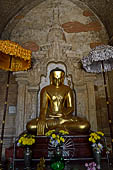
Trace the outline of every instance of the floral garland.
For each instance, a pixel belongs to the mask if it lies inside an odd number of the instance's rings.
[[[64,136],[69,134],[68,131],[60,130],[59,131],[57,130],[52,129],[54,130],[49,130],[45,135],[49,137],[50,137],[50,143],[55,147],[57,147],[59,145],[63,145],[63,144],[65,141]]]

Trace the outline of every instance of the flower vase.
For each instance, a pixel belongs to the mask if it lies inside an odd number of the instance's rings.
[[[93,153],[94,159],[96,163],[96,168],[99,170],[101,169],[101,152],[94,150],[93,149]]]
[[[53,157],[51,161],[51,166],[52,170],[63,170],[64,168],[64,160],[62,154],[62,148],[60,146],[56,146],[56,147]]]
[[[24,149],[24,161],[25,169],[27,170],[31,170],[31,166],[32,154],[31,148],[28,146],[27,145]]]
[[[57,156],[62,156],[62,148],[59,144],[57,147],[56,145],[55,153],[53,153]]]

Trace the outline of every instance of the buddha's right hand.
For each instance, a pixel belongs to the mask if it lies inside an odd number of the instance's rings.
[[[46,127],[46,122],[43,120],[39,120],[41,119],[37,120],[37,135],[44,135],[45,125]]]

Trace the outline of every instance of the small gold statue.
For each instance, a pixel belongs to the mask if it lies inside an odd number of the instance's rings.
[[[56,68],[50,72],[50,85],[49,85],[45,87],[41,90],[40,101],[40,113],[39,118],[31,120],[31,121],[27,123],[27,130],[32,133],[37,132],[37,135],[44,135],[45,131],[52,129],[62,129],[66,130],[71,134],[83,134],[88,132],[90,128],[90,125],[88,121],[82,118],[75,116],[72,115],[72,114],[74,110],[74,102],[72,89],[68,86],[64,85],[64,81],[65,75],[64,71],[58,68]]]
[[[37,165],[37,170],[45,170],[45,159],[43,157],[39,159],[41,160],[40,161]]]

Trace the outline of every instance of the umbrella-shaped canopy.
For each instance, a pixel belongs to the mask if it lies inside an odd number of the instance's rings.
[[[83,57],[82,61],[83,67],[87,72],[97,73],[110,71],[113,69],[113,47],[108,45],[101,45],[103,46],[98,46],[95,48],[90,51],[92,52],[89,52],[88,56],[84,57]]]
[[[7,40],[0,40],[0,69],[12,71],[20,71],[29,69],[31,65],[31,51],[26,49],[25,49],[18,44],[14,42]],[[11,59],[11,63],[10,64],[10,59]],[[11,58],[12,57],[12,60]]]
[[[107,89],[105,74],[105,72],[113,70],[113,47],[108,45],[101,45],[103,46],[98,46],[91,51],[88,56],[84,57],[83,57],[81,61],[82,61],[83,67],[87,72],[96,73],[103,73],[104,84],[105,90],[106,99],[107,109],[108,118],[110,131],[111,140],[112,146],[112,151],[113,149],[113,136],[112,123],[111,116],[109,108],[109,101]]]
[[[26,49],[25,49],[18,44],[14,42],[7,40],[0,40],[0,69],[7,70],[8,72],[8,76],[6,90],[5,101],[4,106],[4,110],[2,124],[1,136],[0,147],[0,170],[2,169],[1,166],[2,166],[1,162],[2,150],[3,142],[4,132],[5,122],[7,107],[8,93],[9,85],[10,75],[10,71],[21,71],[29,69],[31,66],[31,51]]]

